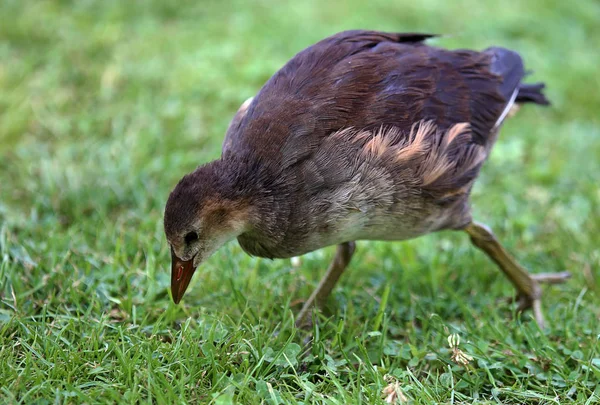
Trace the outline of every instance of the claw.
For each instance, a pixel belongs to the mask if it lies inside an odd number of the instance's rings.
[[[540,299],[534,299],[532,303],[532,308],[534,316],[535,319],[540,329],[545,329],[546,326],[542,310],[542,307]]]
[[[474,245],[484,251],[500,268],[512,283],[517,290],[518,311],[522,311],[531,308],[536,321],[541,328],[545,328],[545,324],[540,301],[542,293],[540,286],[541,283],[556,284],[565,282],[570,276],[569,272],[552,273],[531,274],[514,259],[499,242],[489,227],[476,222],[472,222],[463,229],[469,234]]]
[[[553,284],[558,284],[566,282],[571,276],[570,272],[553,273],[545,273],[531,274],[530,276],[534,283],[535,289],[534,296],[528,296],[522,295],[517,297],[519,304],[517,310],[518,312],[522,312],[528,309],[532,309],[535,320],[541,329],[545,329],[546,324],[543,315],[541,301],[541,292],[540,283]]]
[[[571,272],[566,271],[558,273],[544,273],[532,274],[531,277],[534,280],[540,283],[551,284],[558,284],[566,282],[571,276]]]

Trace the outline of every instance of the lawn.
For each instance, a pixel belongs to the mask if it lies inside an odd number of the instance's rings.
[[[594,0],[573,3],[542,0],[484,3],[480,1],[241,1],[0,1],[0,403],[48,404],[53,403],[378,404],[395,388],[397,403],[600,404],[600,127],[600,4]],[[532,272],[572,270],[569,284],[545,288],[544,302],[549,328],[540,331],[528,312],[519,317],[504,299],[514,293],[511,285],[488,258],[472,246],[464,233],[445,232],[402,243],[359,242],[356,255],[311,332],[294,328],[293,321],[303,299],[309,296],[333,255],[333,247],[312,253],[297,261],[250,258],[232,241],[200,267],[181,305],[175,306],[170,299],[170,256],[162,228],[162,213],[169,192],[183,174],[218,156],[226,127],[240,104],[258,91],[262,84],[296,52],[330,34],[351,28],[448,33],[432,43],[451,48],[502,45],[522,52],[533,79],[546,81],[551,108],[526,107],[508,122],[473,192],[474,218],[491,226],[509,250]],[[461,339],[457,348],[450,349],[447,338],[456,333]],[[473,358],[461,365],[456,350]]]

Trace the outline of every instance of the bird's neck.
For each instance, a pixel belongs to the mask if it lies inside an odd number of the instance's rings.
[[[289,185],[285,178],[279,173],[273,172],[272,168],[258,160],[229,156],[213,163],[214,167],[214,173],[218,175],[219,192],[226,198],[233,201],[245,201],[248,208],[247,222],[246,230],[238,239],[245,250],[252,254],[267,256],[266,252],[257,252],[263,248],[257,246],[252,248],[245,242],[259,240],[267,244],[276,244],[284,237],[287,232],[293,207]]]

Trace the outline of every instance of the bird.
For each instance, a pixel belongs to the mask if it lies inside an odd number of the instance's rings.
[[[337,246],[335,255],[322,279],[296,317],[296,326],[310,324],[314,307],[322,307],[353,256],[357,240],[401,241],[444,230],[461,231],[498,266],[515,288],[518,310],[532,309],[535,321],[544,329],[545,323],[541,301],[543,283],[558,284],[570,278],[568,272],[530,274],[504,247],[489,227],[472,219],[470,191],[497,138],[500,128],[516,107],[525,104],[550,105],[543,91],[544,83],[526,84],[523,59],[518,52],[494,45],[481,51],[465,49],[450,50],[430,45],[433,34],[354,30],[340,32],[313,44],[295,55],[263,85],[256,95],[243,103],[227,127],[220,157],[183,176],[170,193],[164,210],[164,229],[171,253],[171,291],[175,305],[180,302],[197,267],[228,241],[236,239],[247,254],[270,259],[295,257],[329,246]]]

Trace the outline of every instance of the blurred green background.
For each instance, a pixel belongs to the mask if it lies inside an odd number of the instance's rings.
[[[598,397],[600,375],[598,281],[600,274],[600,75],[600,3],[594,0],[572,3],[547,0],[490,2],[425,0],[419,2],[397,1],[52,1],[0,0],[0,403],[186,402],[193,403],[378,403],[384,386],[397,382],[410,402],[593,403]],[[174,307],[169,298],[169,256],[162,230],[162,211],[169,192],[182,175],[218,156],[226,127],[237,108],[295,53],[334,32],[357,28],[446,34],[430,43],[443,47],[481,49],[495,44],[521,52],[534,81],[546,81],[551,108],[525,107],[506,125],[473,193],[475,218],[490,225],[507,246],[532,272],[570,270],[575,274],[570,284],[547,289],[544,300],[551,329],[542,333],[526,315],[512,322],[510,306],[501,302],[513,289],[490,261],[471,246],[465,235],[447,232],[403,243],[359,243],[356,257],[332,297],[312,345],[304,345],[306,333],[293,328],[293,313],[316,285],[333,253],[331,248],[304,256],[299,267],[287,260],[271,261],[247,257],[233,241],[200,268],[182,305]],[[445,340],[451,332],[462,335],[462,349],[475,358],[467,368],[455,364]]]

